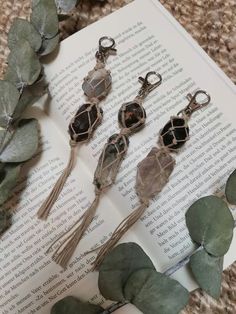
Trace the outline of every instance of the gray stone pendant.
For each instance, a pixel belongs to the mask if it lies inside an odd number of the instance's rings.
[[[70,155],[68,163],[52,189],[50,193],[39,209],[37,214],[40,219],[46,220],[49,214],[51,209],[59,196],[67,180],[73,169],[76,162],[77,156],[76,146],[80,143],[88,142],[91,138],[95,130],[102,120],[102,111],[99,107],[99,100],[107,95],[110,89],[112,80],[111,78],[110,71],[105,69],[106,61],[109,55],[116,52],[114,39],[110,37],[104,36],[99,39],[99,48],[95,55],[96,59],[96,64],[93,70],[89,72],[84,81],[82,87],[85,94],[88,98],[85,104],[81,105],[76,112],[69,125],[70,142]]]
[[[104,67],[100,68],[96,68],[89,72],[87,76],[84,78],[84,82],[83,83],[82,88],[85,94],[89,99],[94,98],[96,98],[100,99],[106,97],[111,87],[112,79],[110,73],[110,71],[105,69]]]
[[[136,191],[141,201],[145,201],[150,200],[160,192],[164,187],[167,183],[175,165],[175,160],[165,148],[160,148],[154,147],[144,159],[139,163],[137,167],[136,186]]]
[[[128,138],[124,135],[118,134],[114,134],[109,138],[107,143],[104,148],[100,156],[96,170],[94,176],[94,183],[97,190],[103,190],[113,184],[115,180],[117,174],[121,163],[126,153],[128,148],[129,142]]]

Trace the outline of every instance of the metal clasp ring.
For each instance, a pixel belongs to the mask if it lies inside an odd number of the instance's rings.
[[[111,50],[116,51],[115,47],[114,49],[115,45],[115,40],[113,38],[106,36],[104,36],[100,38],[99,41],[99,49],[101,52],[105,52]],[[105,41],[110,42],[110,45],[105,45],[104,47],[103,42]]]
[[[149,93],[157,87],[162,83],[162,76],[158,73],[154,71],[151,71],[146,74],[145,78],[141,77],[140,76],[138,80],[142,83],[142,86],[139,92],[138,96],[143,98],[147,96],[148,92]],[[153,83],[149,80],[151,76],[156,76],[158,79],[158,81],[156,81]]]
[[[197,90],[193,95],[190,93],[186,96],[189,101],[189,103],[186,107],[185,109],[181,110],[178,114],[178,115],[184,112],[187,116],[190,116],[195,111],[204,107],[210,103],[211,99],[210,95],[205,91],[203,90]],[[202,101],[198,101],[197,98],[199,98],[199,95],[203,95],[207,98]]]
[[[113,38],[106,36],[104,36],[99,39],[99,49],[96,54],[96,58],[100,60],[101,62],[105,63],[106,57],[107,59],[108,54],[113,53],[115,53],[117,50],[113,47],[115,47],[115,40]],[[107,45],[102,44],[106,41],[109,44]]]

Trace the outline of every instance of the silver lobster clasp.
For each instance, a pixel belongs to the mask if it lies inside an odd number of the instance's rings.
[[[190,93],[186,96],[189,101],[189,104],[182,110],[178,113],[178,115],[184,112],[187,116],[191,116],[192,113],[204,107],[210,103],[211,99],[210,95],[205,91],[203,90],[197,90],[193,95]]]
[[[139,77],[139,82],[143,83],[142,84],[142,86],[138,94],[139,97],[143,98],[145,97],[152,91],[162,83],[162,76],[158,73],[154,71],[151,71],[146,74],[145,78],[141,77]]]

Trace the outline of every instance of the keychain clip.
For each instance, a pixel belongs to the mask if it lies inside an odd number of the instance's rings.
[[[115,53],[117,50],[113,47],[115,47],[115,40],[113,38],[106,36],[104,36],[99,39],[99,48],[96,54],[96,58],[97,58],[103,62],[105,62],[106,57],[111,53]],[[104,44],[105,43],[107,44]]]
[[[149,93],[161,84],[162,80],[162,76],[158,73],[154,71],[151,71],[146,74],[145,78],[141,77],[140,76],[138,80],[142,83],[142,86],[138,94],[138,96],[142,98],[146,97]],[[151,76],[155,76],[160,80],[153,82],[155,83],[150,82],[150,80],[149,80]]]
[[[186,96],[189,101],[189,104],[182,110],[177,114],[185,113],[187,116],[191,116],[192,113],[204,107],[210,103],[211,99],[210,95],[205,91],[203,90],[197,90],[193,95],[190,93]],[[207,98],[202,101],[198,101],[197,98],[199,95],[203,95]]]

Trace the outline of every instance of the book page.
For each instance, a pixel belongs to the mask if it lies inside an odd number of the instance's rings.
[[[190,139],[176,156],[176,166],[168,184],[154,200],[139,224],[131,230],[139,237],[140,243],[152,257],[159,269],[163,271],[180,260],[194,249],[185,225],[185,213],[189,206],[197,199],[215,192],[223,191],[227,177],[235,167],[236,148],[235,107],[236,94],[234,86],[224,74],[157,1],[147,1],[144,8],[143,1],[137,0],[114,14],[89,27],[90,37],[85,29],[68,39],[62,44],[56,60],[45,69],[51,84],[53,103],[51,113],[59,123],[64,133],[73,114],[85,99],[81,87],[82,79],[95,63],[96,40],[101,36],[108,35],[116,39],[117,45],[117,56],[109,57],[107,67],[112,71],[113,83],[112,93],[100,104],[104,111],[103,124],[98,128],[92,141],[80,150],[81,157],[91,170],[95,169],[100,152],[109,135],[119,131],[117,120],[117,114],[122,103],[132,100],[140,87],[137,81],[138,76],[143,76],[149,71],[158,71],[163,77],[163,84],[149,95],[144,104],[147,114],[146,128],[132,136],[127,156],[122,164],[115,186],[107,194],[124,217],[138,206],[138,199],[134,189],[137,163],[144,158],[152,146],[156,146],[159,131],[168,121],[171,116],[175,115],[188,104],[186,96],[189,92],[193,93],[197,89],[204,89],[211,95],[212,101],[208,107],[194,113],[189,123],[190,131]],[[234,261],[235,257],[232,248],[226,258],[225,266]],[[99,214],[104,211],[102,202],[99,207]],[[194,287],[186,281],[186,287]],[[78,41],[87,43],[79,46]],[[109,35],[103,32],[109,28]],[[128,241],[129,237],[122,239]]]
[[[20,181],[8,206],[15,208],[13,226],[4,235],[0,245],[1,255],[0,259],[1,281],[0,309],[2,314],[31,313],[47,314],[55,302],[67,295],[72,295],[97,303],[104,303],[97,289],[97,273],[90,273],[91,263],[94,259],[94,254],[85,255],[85,251],[107,240],[111,232],[126,215],[138,205],[138,199],[134,189],[137,163],[144,158],[152,146],[156,145],[159,131],[165,124],[169,118],[187,105],[186,94],[200,88],[205,89],[212,97],[212,103],[206,108],[193,114],[190,124],[190,139],[176,156],[176,166],[168,184],[160,194],[153,201],[139,223],[124,237],[123,241],[137,241],[152,259],[158,269],[162,271],[174,264],[192,251],[193,247],[186,230],[184,214],[190,204],[198,198],[223,188],[227,176],[235,167],[236,148],[235,111],[235,88],[215,65],[185,33],[160,5],[156,6],[150,1],[137,0],[124,8],[72,36],[63,42],[58,55],[53,63],[46,65],[45,71],[49,80],[52,100],[46,116],[39,110],[34,114],[40,119],[43,154],[38,155],[24,167]],[[146,128],[130,137],[130,145],[127,156],[123,163],[115,184],[101,200],[96,216],[88,231],[70,262],[68,268],[64,271],[52,261],[50,255],[45,256],[45,252],[53,241],[78,218],[94,199],[93,175],[100,152],[108,136],[118,131],[117,114],[122,103],[132,100],[140,87],[138,77],[154,70],[159,72],[163,77],[163,84],[149,95],[144,104],[147,114]],[[95,63],[94,57],[99,37],[106,35],[116,38],[118,53],[108,59],[107,66],[112,71],[113,81],[112,93],[100,104],[104,111],[103,123],[98,129],[91,143],[79,149],[77,165],[55,205],[47,222],[39,221],[36,217],[36,212],[54,184],[69,158],[67,127],[69,120],[85,99],[81,90],[82,79]],[[182,269],[174,275],[183,284],[191,290],[196,284],[186,275],[186,270]],[[233,252],[234,242],[226,259],[226,266],[236,258]],[[122,308],[118,313],[127,312]],[[103,30],[109,30],[109,34],[105,34]]]
[[[74,223],[93,200],[94,194],[91,174],[82,160],[77,160],[80,166],[75,168],[47,221],[39,220],[36,215],[38,209],[47,195],[64,167],[68,152],[66,143],[51,120],[44,114],[40,108],[34,108],[29,116],[35,116],[40,122],[40,148],[32,160],[24,165],[22,171],[18,185],[13,192],[13,197],[5,206],[14,211],[12,226],[1,238],[0,247],[0,314],[35,313],[48,314],[54,303],[66,295],[73,295],[92,302],[103,303],[103,298],[98,294],[97,281],[97,273],[91,271],[91,263],[95,258],[95,254],[85,254],[88,249],[96,244],[94,240],[103,238],[103,242],[107,240],[110,232],[115,228],[116,224],[121,218],[108,198],[103,198],[104,211],[102,215],[96,215],[83,238],[76,253],[70,261],[65,271],[50,258],[53,253],[45,254],[47,250],[54,240]]]

